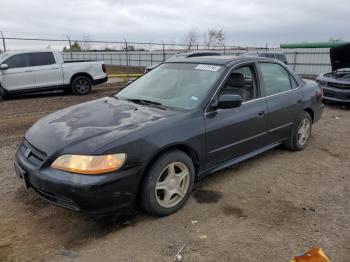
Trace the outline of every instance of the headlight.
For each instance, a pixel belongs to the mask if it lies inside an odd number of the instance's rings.
[[[57,169],[75,173],[86,174],[92,175],[105,173],[115,171],[121,168],[125,162],[126,158],[126,154],[122,153],[118,154],[113,154],[96,156],[76,155],[63,155],[59,157],[52,163],[51,167]]]

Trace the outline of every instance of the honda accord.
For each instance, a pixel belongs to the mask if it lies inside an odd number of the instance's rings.
[[[181,208],[189,197],[195,182],[209,174],[230,166],[282,144],[292,150],[301,150],[307,145],[313,124],[319,120],[323,109],[321,88],[316,82],[301,79],[287,66],[276,60],[257,57],[214,57],[176,58],[169,60],[130,84],[117,94],[70,107],[44,117],[34,124],[25,135],[16,154],[15,167],[17,176],[26,188],[31,188],[43,198],[61,207],[90,214],[106,214],[124,212],[138,205],[151,215],[164,216],[174,213]]]

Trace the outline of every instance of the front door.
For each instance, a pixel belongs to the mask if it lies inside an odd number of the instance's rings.
[[[231,109],[227,109],[209,110],[205,115],[206,132],[207,154],[207,160],[206,169],[210,168],[248,153],[262,147],[267,144],[266,138],[267,134],[267,120],[266,116],[268,112],[268,108],[265,98],[261,98],[259,89],[259,85],[254,64],[248,64],[232,71],[222,89],[218,92],[217,97],[225,93],[241,95],[244,101],[240,107]]]
[[[13,91],[25,89],[35,88],[35,81],[34,74],[30,66],[30,54],[18,54],[10,57],[1,64],[8,64],[8,70],[2,70],[2,87],[9,91]]]

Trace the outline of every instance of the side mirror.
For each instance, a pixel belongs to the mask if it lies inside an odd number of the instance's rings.
[[[0,70],[7,70],[8,69],[8,65],[6,64],[1,64],[0,66]]]
[[[230,94],[224,94],[219,97],[217,105],[217,108],[223,109],[227,109],[240,107],[243,101],[242,97],[240,95]]]

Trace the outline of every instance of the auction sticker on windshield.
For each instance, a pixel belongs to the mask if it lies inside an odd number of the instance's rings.
[[[215,72],[219,70],[220,68],[220,66],[212,65],[200,64],[196,66],[195,69],[200,70],[214,71]]]

